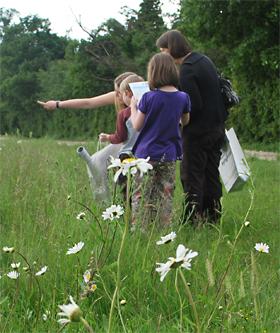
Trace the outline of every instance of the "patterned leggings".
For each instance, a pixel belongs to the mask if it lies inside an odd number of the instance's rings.
[[[134,190],[132,196],[132,212],[133,220],[132,224],[140,224],[143,229],[150,224],[157,218],[159,219],[158,225],[163,226],[169,225],[171,221],[173,195],[175,187],[176,167],[176,162],[150,162],[153,166],[153,170],[149,171],[142,179],[138,175],[135,177]]]

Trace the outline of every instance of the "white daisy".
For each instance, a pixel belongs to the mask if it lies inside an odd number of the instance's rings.
[[[244,226],[247,227],[251,224],[250,223],[249,221],[245,221]]]
[[[102,216],[104,220],[109,220],[113,221],[111,220],[118,219],[124,214],[124,210],[122,206],[118,205],[112,205],[112,206],[106,209],[102,214]]]
[[[90,281],[91,277],[91,273],[90,270],[86,270],[84,274],[83,273],[83,278],[86,284]]]
[[[43,266],[39,271],[35,273],[36,276],[40,276],[45,274],[48,268],[47,266]]]
[[[15,249],[14,247],[9,247],[5,246],[1,249],[6,253],[13,253]]]
[[[11,263],[11,267],[16,270],[19,268],[21,263],[19,262],[17,263]]]
[[[59,308],[63,311],[58,313],[58,316],[65,317],[67,318],[62,318],[58,320],[58,323],[62,324],[62,325],[70,323],[71,321],[74,322],[78,322],[80,321],[82,316],[82,312],[79,307],[74,301],[72,297],[71,295],[69,298],[71,303],[67,304],[68,305],[62,304],[64,305],[59,305]]]
[[[256,243],[254,248],[259,252],[265,253],[269,253],[269,247],[266,243],[262,243],[262,242],[260,243]]]
[[[161,237],[161,240],[156,242],[157,245],[161,245],[166,244],[170,242],[174,241],[175,237],[176,239],[176,234],[175,232],[171,232],[171,233],[165,236]]]
[[[148,162],[150,158],[149,157],[145,159],[139,158],[140,159],[132,158],[128,158],[124,160],[121,163],[120,159],[114,159],[111,155],[111,165],[108,166],[108,169],[113,168],[119,168],[117,172],[116,172],[114,176],[114,180],[116,183],[120,174],[127,175],[129,171],[131,175],[135,175],[139,170],[141,178],[148,170],[154,169],[153,168],[153,166],[149,163]]]
[[[183,245],[179,244],[176,251],[176,257],[169,257],[167,262],[165,263],[157,263],[158,267],[157,266],[156,271],[160,273],[160,281],[163,281],[165,277],[170,270],[178,267],[182,267],[188,270],[192,269],[191,268],[191,264],[192,258],[196,257],[198,254],[198,252],[193,252],[195,251],[190,250]]]
[[[84,212],[80,212],[76,217],[76,219],[81,220],[85,219],[86,215]]]
[[[7,276],[11,279],[12,279],[16,280],[20,275],[20,273],[16,271],[12,271],[8,273],[7,272]]]
[[[69,255],[78,253],[83,247],[84,246],[84,242],[80,242],[76,244],[71,248],[69,248],[66,254]]]

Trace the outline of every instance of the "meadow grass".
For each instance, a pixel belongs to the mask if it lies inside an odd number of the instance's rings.
[[[178,178],[174,204],[174,218],[172,226],[162,229],[154,225],[145,233],[138,231],[126,235],[120,260],[118,256],[125,223],[121,218],[117,224],[111,222],[101,258],[97,261],[102,245],[102,236],[96,220],[87,207],[97,216],[105,234],[108,222],[102,221],[101,214],[112,202],[94,202],[92,196],[84,162],[76,155],[76,146],[60,145],[49,139],[24,139],[16,137],[6,137],[0,140],[0,179],[1,183],[0,200],[0,247],[12,246],[27,259],[33,270],[39,271],[42,266],[48,266],[47,272],[36,279],[22,269],[26,264],[17,252],[10,254],[1,252],[0,285],[0,331],[4,333],[50,333],[59,332],[61,328],[57,322],[58,305],[68,303],[68,296],[72,295],[95,332],[167,333],[198,332],[184,282],[180,277],[179,270],[171,270],[162,283],[159,279],[159,274],[155,272],[156,262],[166,262],[169,256],[175,256],[177,245],[182,244],[200,254],[193,259],[191,271],[182,270],[195,304],[201,332],[248,332],[279,333],[279,237],[279,161],[262,161],[255,159],[248,159],[252,172],[252,182],[245,185],[242,190],[229,194],[225,193],[223,199],[223,216],[221,224],[216,226],[206,225],[198,229],[179,223],[182,193]],[[83,287],[83,275],[91,257],[94,261],[93,265],[97,272],[94,277],[97,288],[88,298],[80,298]],[[20,277],[15,281],[6,276],[12,262],[21,262]],[[169,244],[158,246],[155,242],[172,231],[177,232],[177,238]],[[69,323],[62,332],[85,332],[82,323]],[[79,253],[67,256],[65,252],[80,240],[86,244]],[[109,316],[118,274],[120,286],[110,319],[112,324],[109,330]],[[257,252],[254,247],[257,242],[266,242],[270,247],[269,254]],[[86,213],[85,220],[77,220],[75,216],[82,211]],[[90,142],[87,147],[90,152],[94,152],[95,144]],[[119,306],[119,300],[127,300],[125,305]],[[245,221],[250,221],[249,227],[242,227]],[[47,319],[41,317],[48,312]],[[116,203],[121,203],[119,195]]]

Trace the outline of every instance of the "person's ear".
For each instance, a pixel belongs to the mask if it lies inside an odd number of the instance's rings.
[[[133,95],[133,94],[130,90],[126,90],[126,94],[130,99]]]

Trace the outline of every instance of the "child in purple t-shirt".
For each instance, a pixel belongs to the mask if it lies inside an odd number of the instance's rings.
[[[178,91],[177,87],[179,82],[178,72],[171,55],[164,53],[160,53],[153,56],[148,65],[148,81],[151,90],[143,95],[138,106],[136,98],[132,98],[131,107],[131,120],[134,128],[140,132],[137,140],[133,148],[133,152],[137,158],[145,158],[150,157],[150,161],[153,166],[146,183],[140,183],[140,179],[136,180],[137,186],[132,198],[132,209],[135,218],[140,213],[144,224],[159,215],[161,225],[167,225],[171,222],[172,205],[172,201],[175,185],[176,160],[182,159],[182,149],[180,123],[184,126],[189,122],[189,115],[191,103],[188,95],[184,92]],[[144,207],[144,211],[149,216],[143,216],[143,211],[140,212],[141,201],[143,201]]]

